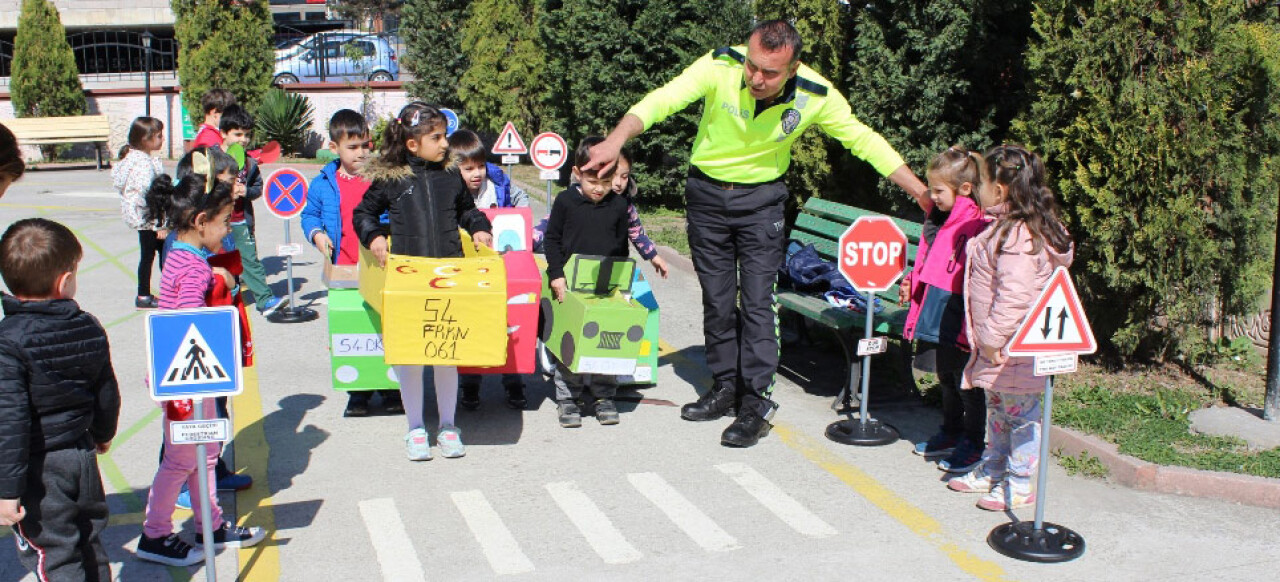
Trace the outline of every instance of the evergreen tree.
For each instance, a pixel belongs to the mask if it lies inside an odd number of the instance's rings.
[[[559,132],[573,148],[584,136],[607,134],[630,107],[649,92],[662,86],[695,60],[716,47],[742,43],[751,21],[750,5],[740,0],[704,0],[693,2],[674,0],[550,0],[540,26],[547,63],[544,78],[545,129]],[[696,104],[662,122],[629,145],[642,197],[674,207],[681,206],[688,159],[701,109]]]
[[[843,68],[842,57],[846,41],[848,12],[847,5],[829,0],[758,0],[755,7],[757,20],[786,19],[795,26],[804,44],[801,61],[833,83],[831,89],[838,90]],[[844,147],[828,139],[818,127],[807,131],[793,144],[791,165],[785,178],[794,202],[800,203],[812,195],[820,196],[830,188],[834,149]]]
[[[458,96],[471,126],[482,131],[498,132],[508,120],[527,133],[537,128],[537,113],[541,97],[538,84],[544,60],[536,30],[535,0],[477,0],[471,7],[461,33],[462,52],[470,64],[458,81]]]
[[[1036,37],[1027,54],[1032,104],[1015,126],[1015,133],[1043,155],[1077,247],[1075,274],[1096,333],[1122,356],[1172,356],[1202,341],[1212,313],[1239,314],[1251,307],[1270,281],[1280,162],[1280,33],[1273,10],[1234,2],[1163,3],[1152,0],[1039,0],[1034,15]]]
[[[187,110],[197,123],[203,118],[199,99],[211,88],[229,89],[246,109],[254,112],[271,84],[275,61],[272,43],[273,26],[267,0],[171,0],[171,6],[176,17],[175,34],[179,42],[178,73],[183,89],[183,100]]]
[[[1030,31],[1029,0],[926,0],[919,2],[854,3],[845,90],[857,118],[884,136],[921,178],[930,159],[954,143],[981,150],[1002,139],[1014,114],[1023,106],[1022,87],[1024,75],[1020,57]],[[869,165],[845,157],[846,172],[840,182],[854,185],[843,194],[855,205],[897,213],[918,213],[915,202],[889,181],[881,179]]]
[[[401,11],[401,36],[404,40],[406,51],[403,64],[414,74],[415,79],[406,85],[409,96],[436,105],[455,108],[460,106],[457,91],[459,77],[469,66],[461,45],[461,33],[469,0],[413,0],[405,4]]]
[[[86,111],[86,102],[73,52],[67,41],[65,31],[56,8],[49,0],[23,0],[16,35],[10,80],[12,101],[16,117],[47,117],[81,115]]]

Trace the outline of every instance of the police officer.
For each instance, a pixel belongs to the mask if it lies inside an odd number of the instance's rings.
[[[768,433],[777,404],[771,400],[779,358],[777,322],[776,277],[785,255],[784,205],[789,195],[782,178],[790,163],[791,145],[810,124],[819,127],[923,204],[928,190],[882,137],[855,119],[848,102],[826,79],[799,62],[802,42],[796,30],[784,20],[760,22],[751,32],[746,46],[719,48],[697,60],[671,81],[646,96],[629,110],[603,143],[593,147],[587,169],[612,167],[626,142],[697,99],[705,104],[693,146],[686,189],[688,234],[694,264],[702,290],[706,357],[714,385],[696,401],[681,408],[684,420],[707,421],[736,413],[737,419],[722,433],[722,445],[750,448]]]

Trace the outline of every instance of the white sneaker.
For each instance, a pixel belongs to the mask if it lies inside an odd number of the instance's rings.
[[[950,479],[947,484],[948,488],[954,491],[966,493],[980,493],[985,494],[991,491],[994,484],[992,478],[983,471],[981,467],[968,472],[961,476]]]
[[[427,461],[432,459],[428,433],[424,428],[418,428],[409,431],[405,436],[406,450],[407,458],[412,461]]]
[[[446,458],[459,458],[465,456],[465,446],[461,439],[461,432],[456,426],[446,426],[441,428],[437,436],[437,443],[440,448],[442,456]]]

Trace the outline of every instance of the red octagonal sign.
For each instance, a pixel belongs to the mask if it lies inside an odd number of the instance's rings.
[[[884,216],[861,216],[839,238],[838,268],[855,289],[863,293],[885,291],[892,287],[903,273],[906,265],[907,237],[890,217]]]

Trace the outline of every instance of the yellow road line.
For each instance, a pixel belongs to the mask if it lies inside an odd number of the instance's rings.
[[[830,451],[821,443],[794,430],[785,423],[774,424],[773,432],[790,448],[798,452],[808,460],[839,479],[890,517],[905,526],[913,533],[935,547],[963,571],[984,582],[1002,582],[1010,579],[998,564],[978,557],[962,549],[946,532],[942,524],[880,483],[874,478]],[[706,376],[705,368],[680,353],[672,346],[663,340],[659,340],[660,353],[685,365],[698,368],[696,375]]]
[[[39,205],[8,203],[0,203],[0,208],[21,208],[26,209],[49,210],[87,211],[92,212],[114,212],[119,211],[119,208],[92,208],[69,206],[47,205]]]
[[[255,487],[237,493],[236,498],[239,526],[261,526],[267,533],[267,538],[255,547],[238,549],[239,571],[237,578],[238,582],[274,582],[279,580],[280,574],[279,552],[276,540],[276,528],[269,482],[269,446],[266,439],[263,424],[263,408],[256,367],[244,368],[244,390],[235,400],[235,434],[234,438],[236,465],[255,477]]]

